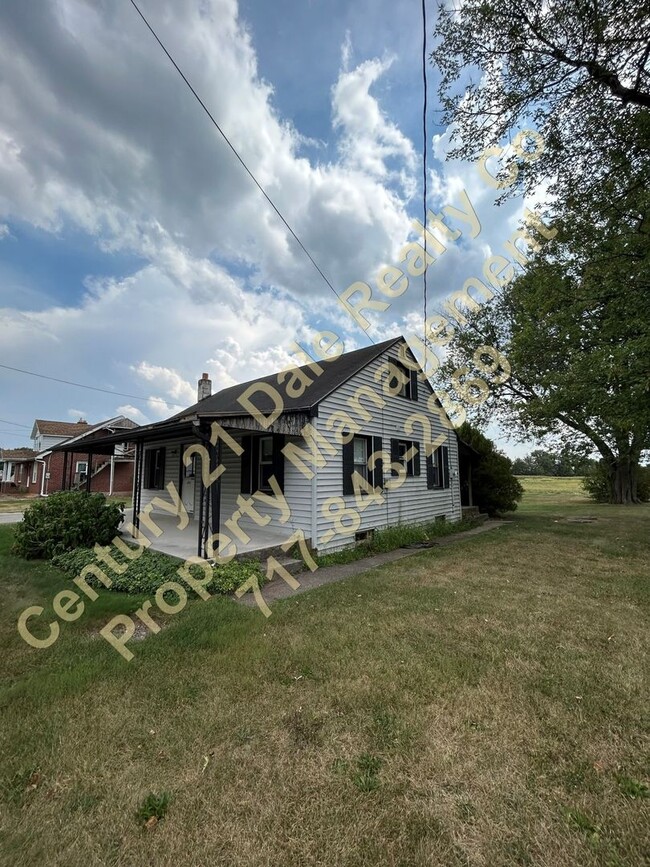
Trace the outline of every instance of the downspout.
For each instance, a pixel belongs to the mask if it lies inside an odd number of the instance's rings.
[[[109,492],[109,496],[112,496],[113,492],[114,483],[114,479],[115,459],[114,455],[111,455],[110,462],[110,471]]]
[[[42,470],[41,487],[40,496],[45,496],[44,490],[45,484],[46,478],[45,480],[46,472],[46,463],[44,459],[40,458],[36,458],[34,463],[38,463],[42,464]]]

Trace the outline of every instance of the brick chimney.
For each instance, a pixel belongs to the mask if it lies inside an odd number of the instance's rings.
[[[203,373],[201,378],[198,382],[198,389],[197,396],[198,402],[206,398],[211,396],[212,392],[212,385],[211,381],[208,376],[208,373]]]

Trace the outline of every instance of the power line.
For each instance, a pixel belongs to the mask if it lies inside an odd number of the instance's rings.
[[[244,169],[310,261],[326,284],[336,296],[337,300],[341,300],[335,288],[291,226],[257,179],[246,163],[235,148],[208,108],[183,72],[157,34],[134,0],[130,0],[132,5],[150,32],[217,130]],[[365,329],[361,329],[373,345],[374,342]]]
[[[0,423],[4,423],[19,427],[30,429],[31,429],[31,426],[17,423],[8,420],[0,419]]]
[[[427,153],[428,147],[427,124],[427,103],[428,99],[426,58],[427,38],[427,27],[426,0],[422,0],[422,17],[423,31],[422,54],[423,106],[422,122],[423,130],[423,232],[424,243],[423,245],[424,255],[423,288],[423,333],[425,352],[427,345],[427,234]]]
[[[25,370],[2,364],[0,364],[0,368],[43,379],[73,386],[117,396],[125,397],[149,403],[151,401],[162,403],[169,407],[182,409],[186,408],[185,406],[171,403],[160,398],[149,398],[111,390],[67,380],[53,377],[30,371]]]

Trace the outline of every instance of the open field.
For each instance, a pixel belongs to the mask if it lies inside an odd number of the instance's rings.
[[[517,476],[525,491],[525,497],[521,508],[528,512],[533,511],[539,511],[541,507],[549,506],[556,509],[559,505],[571,507],[578,506],[588,506],[593,503],[587,496],[582,486],[582,477],[525,476]]]
[[[461,544],[426,551],[399,562],[276,604],[270,619],[225,597],[196,602],[168,621],[164,631],[133,646],[135,658],[127,664],[96,632],[117,610],[133,611],[143,600],[103,592],[78,622],[63,624],[58,642],[46,651],[29,648],[16,633],[17,614],[28,605],[43,605],[50,614],[52,596],[70,583],[45,564],[21,562],[8,553],[12,529],[0,526],[0,648],[4,681],[0,695],[0,860],[3,865],[129,865],[275,867],[388,865],[392,867],[503,867],[507,865],[635,867],[650,860],[649,735],[647,691],[650,507],[597,506],[582,498],[577,481],[526,479],[526,499],[510,525]],[[168,815],[152,830],[144,830],[135,813],[150,793],[169,793]],[[594,515],[594,523],[567,522],[578,515]]]

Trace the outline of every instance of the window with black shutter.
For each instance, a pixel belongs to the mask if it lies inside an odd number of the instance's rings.
[[[391,390],[395,390],[398,395],[409,400],[418,401],[417,378],[417,371],[408,369],[402,362],[391,359],[390,364],[397,370],[389,382],[389,386]]]
[[[420,451],[420,445],[418,441],[407,440],[403,439],[391,439],[391,462],[402,464],[405,468],[407,477],[419,476],[421,474]],[[398,472],[392,469],[392,475],[397,476]],[[410,452],[411,458],[406,457]]]
[[[373,488],[383,488],[383,462],[380,454],[382,450],[382,437],[359,435],[354,437],[351,441],[343,444],[342,456],[343,472],[343,495],[351,495],[355,493],[353,477],[355,472]]]
[[[439,446],[432,454],[427,456],[426,460],[427,464],[427,487],[430,489],[445,489],[450,487],[450,480],[448,446]]]

